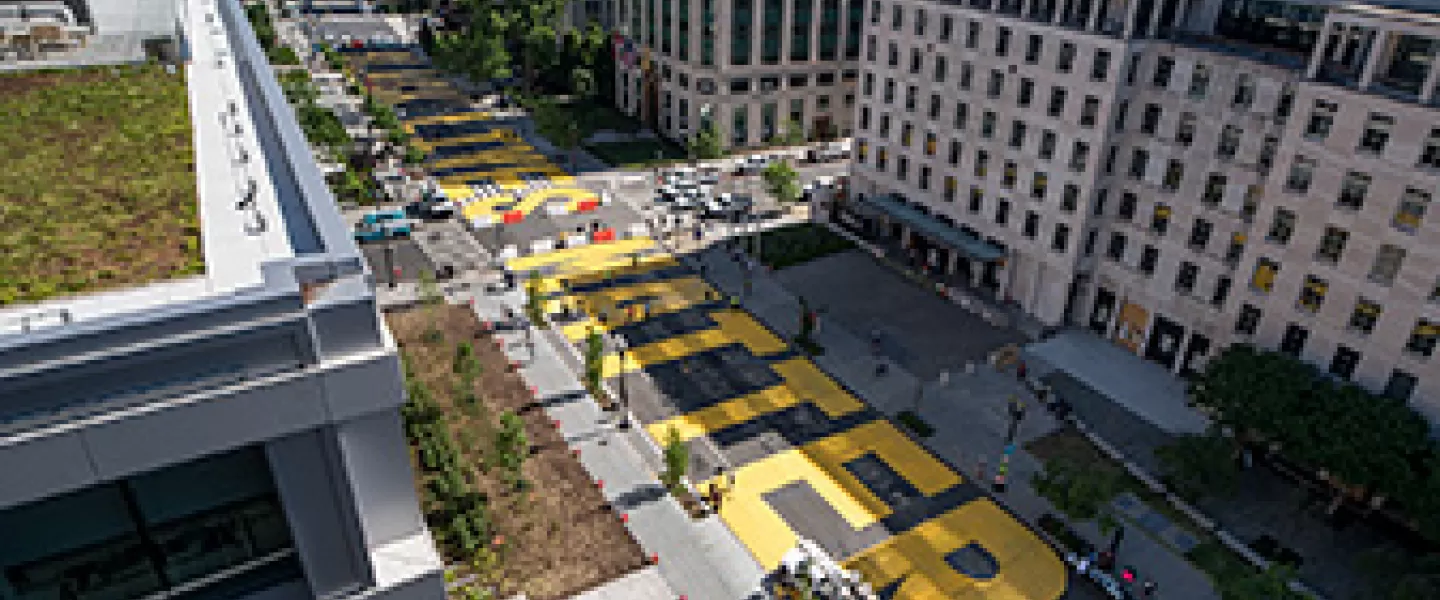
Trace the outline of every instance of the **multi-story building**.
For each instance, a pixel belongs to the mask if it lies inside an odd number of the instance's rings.
[[[1440,417],[1440,369],[1431,362],[1440,326],[1440,223],[1427,207],[1440,189],[1440,8],[1430,1],[1332,2],[1321,0],[877,0],[868,6],[856,132],[857,152],[852,188],[872,233],[901,245],[922,266],[1051,325],[1078,324],[1181,373],[1197,368],[1218,349],[1241,340],[1291,353],[1336,376],[1412,402],[1433,417]]]
[[[617,104],[625,113],[636,116],[665,137],[682,141],[699,128],[703,118],[712,120],[730,147],[763,145],[792,125],[802,127],[809,138],[828,139],[850,135],[861,44],[863,0],[615,0],[614,24],[634,50],[616,71]]]
[[[96,220],[134,220],[134,239],[71,231],[86,257],[148,249],[138,260],[199,244],[203,275],[165,277],[133,286],[70,287],[89,259],[66,267],[66,295],[46,294],[0,306],[0,598],[442,598],[444,569],[419,510],[399,412],[404,390],[395,344],[379,320],[369,271],[338,213],[294,116],[238,3],[230,0],[178,0],[163,11],[186,60],[174,67],[188,99],[157,109],[181,114],[172,131],[189,131],[194,159],[130,172],[134,195],[156,194],[177,184],[166,173],[193,178],[199,224],[190,239],[155,239],[145,228],[168,218],[110,212],[139,196],[98,204],[79,191],[103,172],[53,173],[55,188],[0,190],[4,202],[55,202],[57,195]],[[126,71],[105,69],[75,79],[117,77],[87,99],[135,86]],[[140,0],[149,36],[163,1]],[[2,242],[10,253],[43,236],[26,236]],[[107,0],[104,15],[115,17],[122,2]],[[38,230],[44,223],[11,223],[5,227]],[[49,107],[35,106],[36,119],[49,118]]]

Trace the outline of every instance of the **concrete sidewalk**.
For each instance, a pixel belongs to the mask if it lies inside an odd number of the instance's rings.
[[[628,516],[627,526],[648,555],[659,556],[658,570],[669,590],[655,590],[652,586],[626,598],[675,597],[683,595],[692,600],[735,600],[754,596],[765,573],[723,523],[713,516],[693,521],[675,499],[664,492],[652,465],[658,465],[658,450],[639,429],[617,430],[611,416],[603,412],[588,394],[561,354],[572,351],[551,342],[554,337],[535,331],[535,356],[529,356],[524,344],[524,330],[500,334],[506,342],[506,354],[523,365],[521,373],[547,403],[546,414],[560,422],[560,429],[572,447],[581,451],[580,460],[594,480],[604,481],[603,495]],[[460,294],[456,299],[466,303],[473,299],[475,310],[482,320],[503,321],[507,305],[516,314],[523,314],[523,291],[490,295],[477,288]]]
[[[880,411],[892,416],[903,410],[916,410],[939,434],[922,442],[931,450],[972,478],[981,470],[992,471],[1003,450],[1008,420],[1006,405],[1011,395],[1025,399],[1033,407],[1039,407],[1026,388],[1012,376],[981,365],[973,373],[955,372],[944,387],[936,381],[923,381],[889,361],[887,374],[877,377],[875,365],[885,358],[872,355],[869,343],[832,318],[825,318],[813,336],[826,352],[814,360],[820,367]],[[1214,600],[1218,597],[1206,575],[1164,544],[1142,533],[1138,527],[1130,527],[1119,556],[1119,563],[1132,566],[1145,578],[1155,579],[1165,600]],[[748,310],[780,334],[791,339],[799,329],[799,307],[797,299],[763,268],[752,273],[752,293],[742,301]],[[1021,449],[1011,459],[1008,491],[997,495],[998,500],[1031,524],[1054,507],[1032,490],[1029,481],[1042,467],[1039,460]],[[743,268],[717,248],[692,256],[705,266],[708,279],[726,292],[740,296],[743,288]],[[1054,431],[1060,424],[1043,410],[1032,408],[1018,430],[1017,446]],[[1074,527],[1101,548],[1110,540],[1092,523],[1080,523]]]

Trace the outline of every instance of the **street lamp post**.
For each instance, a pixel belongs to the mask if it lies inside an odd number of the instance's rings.
[[[1006,432],[1004,452],[995,474],[994,485],[995,492],[1003,492],[1006,488],[1006,478],[1010,459],[1015,450],[1015,439],[1018,433],[1018,428],[1025,415],[1026,410],[1024,404],[1017,398],[1012,395],[1008,401],[1008,412],[1010,419]]]

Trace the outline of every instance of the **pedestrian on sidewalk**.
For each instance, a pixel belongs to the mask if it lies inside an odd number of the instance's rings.
[[[1018,364],[1016,371],[1017,380],[1024,381],[1028,373],[1028,369],[1027,365],[1025,361],[1021,360]]]
[[[1155,581],[1151,580],[1146,580],[1142,587],[1142,597],[1148,600],[1155,598],[1157,591],[1157,585]]]

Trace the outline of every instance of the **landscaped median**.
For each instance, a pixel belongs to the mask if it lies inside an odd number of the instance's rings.
[[[520,593],[533,600],[564,598],[610,581],[644,565],[642,551],[545,413],[542,400],[536,398],[500,348],[500,339],[488,331],[468,307],[425,302],[413,309],[387,314],[387,322],[400,346],[405,365],[409,401],[404,411],[425,518],[446,560],[453,598],[507,598]]]

